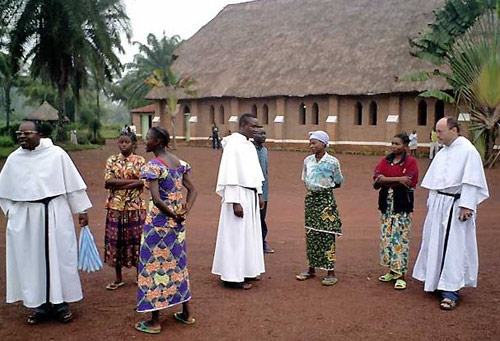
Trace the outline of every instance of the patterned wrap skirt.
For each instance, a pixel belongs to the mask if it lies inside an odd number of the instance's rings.
[[[127,210],[121,211],[110,209],[107,210],[105,233],[105,243],[104,262],[113,267],[117,266],[130,268],[137,267],[138,262],[142,228],[146,214],[146,210]]]
[[[409,213],[394,213],[394,202],[392,189],[389,189],[387,197],[387,209],[386,213],[381,213],[380,242],[380,264],[385,267],[387,267],[393,272],[397,274],[404,275],[408,270],[409,247],[410,229],[412,220]]]
[[[342,235],[341,225],[342,225],[332,189],[326,189],[317,191],[308,191],[305,198],[305,218],[306,240],[306,253],[310,267],[333,271],[336,259],[335,240],[336,235]]]

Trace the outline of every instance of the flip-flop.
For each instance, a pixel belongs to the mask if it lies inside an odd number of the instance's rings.
[[[72,318],[74,317],[72,313],[68,308],[57,313],[57,319],[62,323],[67,323],[74,319]]]
[[[142,321],[135,324],[135,329],[138,331],[149,334],[158,334],[161,332],[161,328],[152,328],[147,326],[145,321]]]
[[[123,281],[119,283],[113,282],[108,284],[106,287],[107,290],[115,290],[119,288],[124,285],[126,284]]]
[[[399,290],[403,290],[407,288],[407,286],[406,282],[402,279],[397,279],[395,285],[394,284],[394,289]]]
[[[296,279],[300,281],[304,281],[312,278],[316,276],[307,272],[304,272],[297,275],[296,274]]]
[[[338,282],[338,279],[335,277],[324,277],[321,282],[323,286],[332,286]]]
[[[395,274],[394,274],[390,272],[378,277],[378,280],[384,282],[388,282],[398,278],[402,276]]]
[[[195,318],[191,317],[190,316],[187,320],[184,318],[184,314],[181,312],[176,312],[178,313],[174,313],[174,318],[179,321],[187,325],[191,325],[195,323],[196,322]]]
[[[444,298],[440,303],[440,309],[443,310],[450,311],[455,309],[457,305],[457,302],[448,298]]]

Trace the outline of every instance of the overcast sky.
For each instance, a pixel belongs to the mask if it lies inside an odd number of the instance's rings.
[[[159,0],[125,0],[126,7],[133,31],[133,36],[132,41],[146,42],[146,38],[149,33],[153,33],[160,37],[164,31],[168,37],[178,34],[182,39],[188,39],[193,35],[202,27],[215,17],[226,5],[231,4],[250,1],[248,0]],[[138,52],[136,46],[125,46],[126,54],[120,58],[125,62],[130,62],[134,54]]]

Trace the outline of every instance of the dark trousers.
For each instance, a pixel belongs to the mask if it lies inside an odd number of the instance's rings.
[[[267,223],[266,225],[265,219],[267,212],[267,206],[268,202],[266,200],[264,203],[264,208],[260,210],[261,225],[262,235],[263,245],[263,249],[266,249],[267,245],[266,241],[266,237],[268,232]]]
[[[221,146],[218,134],[213,134],[212,139],[212,143],[213,149],[219,149]]]

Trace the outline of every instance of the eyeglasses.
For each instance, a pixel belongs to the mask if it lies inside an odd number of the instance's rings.
[[[17,131],[14,133],[18,136],[25,135],[25,136],[34,134],[38,134],[38,131],[33,131],[27,130],[29,131]]]

